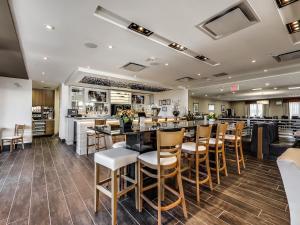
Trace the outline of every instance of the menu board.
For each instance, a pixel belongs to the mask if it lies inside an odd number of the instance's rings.
[[[94,91],[90,90],[88,92],[88,98],[89,102],[107,102],[107,92],[98,91]]]

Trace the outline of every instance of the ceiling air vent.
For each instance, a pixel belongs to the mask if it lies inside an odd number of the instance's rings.
[[[212,75],[212,76],[220,78],[219,77],[227,76],[228,74],[224,72],[220,73]]]
[[[190,77],[184,77],[176,79],[176,81],[181,82],[187,82],[195,80],[194,78]]]
[[[300,50],[296,50],[298,51],[295,51],[287,53],[282,54],[275,56],[272,57],[278,62],[284,62],[292,60],[300,59]]]
[[[224,11],[203,22],[197,25],[196,27],[207,34],[211,37],[216,40],[237,32],[241,30],[257,23],[260,21],[258,17],[253,9],[247,1],[244,1]]]
[[[146,68],[147,67],[139,64],[138,64],[130,62],[131,63],[128,63],[122,67],[123,69],[134,72],[138,72]]]

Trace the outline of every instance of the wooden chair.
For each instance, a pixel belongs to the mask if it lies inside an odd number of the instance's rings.
[[[244,155],[243,156],[242,141],[242,133],[245,126],[245,122],[244,121],[240,121],[236,123],[235,129],[235,133],[234,135],[226,134],[225,137],[225,141],[228,143],[227,146],[230,149],[234,149],[235,151],[235,155],[236,159],[233,161],[236,161],[237,165],[237,170],[239,175],[241,173],[240,168],[240,163],[242,163],[243,167],[244,168],[245,168]]]
[[[216,171],[217,179],[217,183],[220,184],[220,172],[223,171],[224,171],[225,176],[228,176],[226,161],[225,151],[224,142],[227,129],[228,125],[228,123],[220,124],[222,123],[218,124],[216,134],[216,138],[210,138],[209,143],[209,152],[214,154],[215,155],[215,159],[209,161],[215,164],[215,168],[211,168],[211,170]],[[222,160],[222,168],[221,165],[220,160]],[[221,154],[221,159],[220,157]]]
[[[137,196],[138,192],[137,177],[137,160],[138,152],[122,148],[116,148],[102,151],[95,153],[94,157],[95,165],[95,174],[94,201],[94,211],[96,212],[98,211],[99,203],[100,191],[111,199],[111,205],[112,225],[117,224],[117,202],[120,197],[124,195],[131,190],[135,189],[136,204],[136,208],[138,208],[138,200]],[[126,176],[121,174],[120,170],[131,164],[135,164],[135,179]],[[108,168],[111,173],[111,177],[105,179],[100,182],[100,165]],[[120,186],[121,180],[126,181],[131,183],[131,185],[124,188],[125,189],[120,190]],[[109,191],[104,185],[108,183],[111,182],[111,187]]]
[[[22,145],[22,149],[24,149],[24,135],[25,125],[17,124],[15,125],[14,136],[7,137],[3,137],[2,140],[2,148],[3,148],[5,143],[9,142],[10,144],[10,151],[11,153],[14,148],[15,150],[15,145],[20,144]]]
[[[138,156],[138,179],[139,183],[138,187],[139,191],[139,211],[142,211],[143,204],[143,200],[147,202],[151,207],[157,210],[158,216],[158,224],[161,225],[161,212],[169,210],[181,204],[182,204],[183,213],[186,219],[187,217],[187,213],[180,169],[181,159],[181,150],[184,132],[184,128],[179,131],[171,132],[157,131],[157,151],[148,152]],[[177,196],[177,200],[167,205],[162,206],[162,201],[164,201],[164,191],[165,189],[174,195]],[[154,188],[157,188],[158,197],[157,204],[153,203],[144,193],[144,192]],[[165,179],[172,177],[177,177],[177,181],[179,189],[179,192],[176,190],[165,184]],[[157,179],[157,182],[153,184],[147,186],[143,186],[143,180],[144,174],[152,178]],[[155,169],[156,173],[151,172]]]
[[[189,177],[182,175],[182,179],[187,181],[196,185],[197,202],[200,202],[200,185],[208,182],[211,190],[212,190],[212,183],[210,167],[209,158],[209,142],[211,134],[212,126],[197,126],[196,137],[196,142],[188,142],[182,144],[182,149],[183,155],[187,155],[186,159],[188,160],[188,164],[186,167],[182,168],[181,172],[188,171],[189,173]],[[199,167],[201,162],[205,162],[206,170],[206,174],[199,171],[200,169]],[[195,179],[191,179],[191,171],[195,172]],[[200,180],[200,174],[205,176],[204,180]],[[192,169],[192,162],[195,166],[195,170]],[[200,141],[201,138],[201,143]]]

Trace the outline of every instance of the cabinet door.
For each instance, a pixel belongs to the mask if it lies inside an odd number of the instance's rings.
[[[37,89],[33,89],[32,96],[32,105],[35,106],[43,106],[43,95],[42,90]]]
[[[54,120],[49,120],[51,121],[46,121],[46,135],[53,135],[54,133]]]
[[[44,91],[44,97],[43,95],[44,99],[44,106],[53,107],[54,107],[54,91],[46,90],[48,91]]]

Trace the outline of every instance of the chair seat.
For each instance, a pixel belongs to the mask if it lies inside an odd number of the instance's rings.
[[[216,139],[214,138],[210,138],[209,141],[209,145],[216,145]],[[218,145],[222,145],[222,141],[220,140],[218,140]],[[199,141],[204,144],[207,142],[205,141]]]
[[[196,143],[194,142],[185,142],[187,143],[183,143],[182,146],[182,151],[189,152],[195,152],[196,150]],[[206,147],[202,145],[201,145],[199,146],[198,147],[198,151],[205,151],[206,149]]]
[[[7,140],[20,139],[23,137],[21,136],[11,136],[9,137],[2,137],[2,140]]]
[[[231,135],[227,134],[225,136],[225,140],[227,140],[234,141],[235,139],[235,135]],[[242,138],[238,137],[236,138],[239,140]]]
[[[117,142],[112,145],[112,148],[126,148],[126,142],[124,141],[120,142]]]
[[[154,165],[158,165],[157,158],[157,151],[153,151],[145,153],[139,155],[138,158],[139,159],[149,164]],[[162,158],[160,158],[160,165],[161,165],[165,166],[170,165],[178,161],[175,155],[174,157]],[[161,152],[161,155],[172,155],[171,153],[167,152]]]
[[[184,135],[186,137],[191,138],[195,136],[195,133],[193,132],[185,132]]]
[[[110,169],[114,171],[120,168],[136,162],[139,154],[138,152],[130,150],[123,148],[113,148],[115,149],[111,149],[102,151],[95,153],[94,158],[95,163],[97,163]]]

